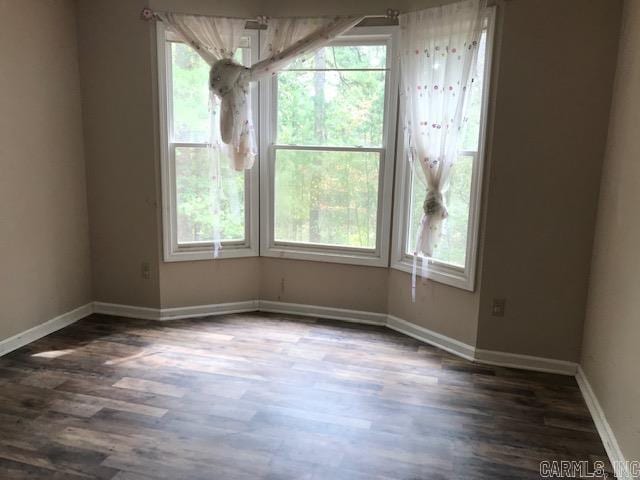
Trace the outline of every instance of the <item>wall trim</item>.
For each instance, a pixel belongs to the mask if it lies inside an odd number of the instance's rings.
[[[568,375],[572,376],[576,374],[578,365],[574,362],[550,358],[518,354],[506,352],[480,349],[476,349],[475,356],[475,360],[484,364],[529,370],[541,372]]]
[[[607,420],[603,410],[590,384],[582,367],[578,364],[577,372],[575,377],[584,399],[609,458],[614,468],[616,476],[619,480],[631,480],[632,476],[626,467],[626,462],[624,456],[613,431]]]
[[[352,323],[356,323],[383,326],[387,325],[387,314],[367,311],[354,310],[312,305],[273,301],[259,300],[257,310],[264,312],[290,314],[305,316],[319,317],[329,319],[340,320]]]
[[[93,312],[93,303],[89,303],[62,314],[20,333],[0,341],[0,356],[7,354],[19,348],[37,340],[65,327],[89,315]]]
[[[233,302],[218,304],[201,305],[197,306],[180,307],[164,308],[160,309],[160,320],[169,320],[190,318],[226,314],[252,312],[258,310],[258,300],[251,300],[249,301]]]
[[[258,311],[324,318],[371,325],[384,326],[429,344],[470,361],[484,364],[566,375],[576,375],[577,363],[554,359],[489,350],[477,349],[471,345],[395,316],[383,313],[267,300],[250,300],[239,302],[165,308],[160,309],[100,302],[94,302],[94,312],[123,317],[163,321],[217,315]]]
[[[0,342],[0,355],[3,355],[45,336],[93,313],[97,313],[130,318],[164,321],[236,313],[259,311],[271,313],[279,313],[332,319],[355,323],[384,326],[456,355],[467,360],[485,364],[567,375],[575,375],[578,370],[577,363],[554,359],[487,350],[477,349],[473,346],[395,316],[383,313],[265,300],[249,300],[249,301],[167,308],[152,308],[102,302],[89,303]]]
[[[135,318],[149,320],[160,320],[160,309],[119,304],[100,302],[93,302],[93,309],[94,313],[104,314],[129,318]]]
[[[392,315],[388,315],[386,326],[391,329],[434,346],[470,361],[475,361],[475,347],[455,339],[439,333]]]
[[[136,318],[150,320],[164,321],[218,315],[236,313],[249,312],[258,310],[258,300],[246,301],[181,307],[159,308],[140,307],[128,305],[99,302],[94,302],[93,307],[95,313],[111,315],[129,318]]]

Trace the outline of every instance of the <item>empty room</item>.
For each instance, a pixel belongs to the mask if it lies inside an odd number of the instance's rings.
[[[640,112],[640,0],[51,0],[0,0],[0,375],[0,479],[183,480],[397,480],[640,479]]]

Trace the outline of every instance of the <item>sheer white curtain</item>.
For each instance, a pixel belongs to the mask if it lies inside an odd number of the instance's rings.
[[[250,79],[253,81],[258,80],[266,75],[273,75],[284,68],[296,58],[321,48],[335,38],[358,24],[365,17],[339,17],[327,18],[322,17],[318,18],[274,18],[269,20],[266,32],[266,40],[263,49],[263,55],[268,57],[251,67]]]
[[[320,48],[361,21],[363,17],[301,18],[277,18],[269,19],[266,32],[266,40],[262,55],[265,59],[248,68],[238,63],[232,58],[239,47],[246,19],[201,16],[168,13],[160,15],[160,19],[184,42],[192,46],[196,51],[211,67],[209,76],[211,120],[209,149],[212,181],[210,189],[210,201],[213,226],[214,257],[218,256],[221,247],[220,206],[224,196],[234,214],[240,214],[241,193],[233,179],[228,179],[223,189],[220,168],[220,162],[224,156],[230,158],[234,170],[239,172],[252,167],[258,152],[249,97],[249,83],[269,75],[274,75],[299,56]]]
[[[400,15],[400,37],[402,86],[401,95],[405,110],[404,129],[406,142],[405,147],[414,177],[424,184],[427,192],[423,205],[423,212],[419,228],[416,234],[416,245],[414,253],[413,290],[415,296],[416,260],[420,257],[425,268],[428,264],[427,259],[432,256],[441,235],[442,224],[448,215],[445,199],[452,167],[456,163],[464,121],[464,111],[477,63],[477,51],[482,31],[482,14],[485,4],[483,0],[468,0],[461,2]]]
[[[210,66],[221,65],[226,62],[234,66],[233,71],[229,70],[227,74],[231,79],[224,78],[230,85],[246,68],[233,62],[233,57],[240,44],[246,22],[244,19],[216,17],[195,16],[181,14],[167,13],[160,16],[162,20],[170,30],[174,32],[183,42],[190,45]],[[248,169],[252,164],[256,154],[255,139],[253,144],[237,142],[232,145],[232,137],[238,132],[233,130],[233,123],[226,120],[233,116],[228,114],[233,111],[236,100],[234,92],[230,87],[228,93],[221,84],[221,90],[214,95],[213,89],[210,102],[212,120],[210,131],[210,142],[211,148],[217,151],[219,155],[222,151],[231,159],[236,170],[241,170],[245,168],[245,163],[249,162]],[[252,125],[248,123],[243,128],[252,129]],[[210,76],[210,82],[214,75],[213,67]],[[244,135],[248,140],[252,140],[253,136]],[[247,101],[248,90],[243,99]],[[250,119],[250,110],[247,114]],[[220,125],[218,129],[216,123]]]
[[[266,39],[268,57],[248,68],[236,63],[232,58],[238,46],[246,20],[215,17],[192,16],[179,14],[166,14],[160,17],[183,41],[192,45],[204,60],[211,65],[209,84],[211,91],[221,100],[220,117],[220,140],[229,147],[226,148],[236,170],[251,169],[257,154],[257,149],[250,105],[248,101],[249,83],[269,75],[274,75],[297,57],[320,48],[361,21],[363,17],[340,17],[308,19],[304,18],[274,18],[268,20]]]
[[[160,15],[164,24],[183,42],[190,45],[210,66],[219,61],[231,60],[240,44],[246,21],[242,19],[195,16],[168,13]],[[223,131],[219,127],[222,109],[228,108],[228,104],[211,93],[210,98],[210,119],[208,155],[209,159],[209,197],[208,202],[212,221],[213,237],[213,258],[219,255],[223,234],[221,224],[221,205],[226,202],[234,215],[240,215],[243,196],[233,175],[223,177],[221,173],[221,162],[227,158],[234,160],[234,151],[223,143]]]

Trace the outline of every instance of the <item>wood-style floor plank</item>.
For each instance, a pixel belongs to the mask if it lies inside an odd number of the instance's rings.
[[[539,479],[539,463],[544,460],[606,461],[606,453],[573,378],[474,364],[384,328],[281,315],[255,313],[165,322],[156,322],[95,315],[0,358],[0,478],[145,480],[250,479],[370,480],[375,479]]]

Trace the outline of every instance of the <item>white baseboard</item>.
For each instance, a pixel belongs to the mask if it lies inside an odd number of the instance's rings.
[[[392,315],[382,313],[303,304],[263,300],[250,300],[250,301],[158,309],[100,302],[94,302],[94,312],[124,317],[154,320],[170,320],[255,311],[270,312],[324,318],[364,324],[384,326],[432,345],[468,360],[486,364],[567,375],[575,375],[577,366],[574,362],[495,351],[477,349],[473,346]]]
[[[381,313],[293,303],[261,300],[251,300],[241,302],[166,308],[161,309],[100,302],[93,302],[80,307],[7,339],[0,341],[0,356],[12,351],[64,327],[94,312],[117,316],[162,321],[216,315],[256,311],[290,314],[333,319],[356,323],[384,326],[432,345],[468,360],[481,363],[557,374],[574,375],[579,371],[576,363],[554,359],[479,349],[465,343],[394,316]]]
[[[163,321],[217,315],[255,311],[258,310],[258,301],[248,301],[217,304],[164,308],[161,309],[100,302],[94,302],[94,312],[99,313],[123,317]]]
[[[183,307],[164,308],[160,310],[160,320],[168,320],[190,318],[215,315],[250,312],[258,310],[259,301],[254,300],[249,301],[235,302],[226,303]]]
[[[577,363],[573,362],[549,358],[525,355],[496,351],[480,349],[476,349],[475,354],[475,360],[481,363],[491,365],[515,368],[534,371],[574,376],[577,371]]]
[[[592,417],[607,454],[616,471],[615,472],[618,480],[631,480],[632,476],[626,467],[625,459],[614,433],[609,424],[602,408],[581,366],[577,366],[576,380],[584,398],[586,404]]]
[[[290,314],[340,320],[355,323],[384,326],[387,321],[387,314],[372,312],[337,308],[284,302],[259,300],[258,303],[258,310],[264,312]]]
[[[64,327],[94,312],[123,317],[153,320],[170,320],[255,311],[271,312],[333,319],[356,323],[384,326],[444,350],[468,360],[480,363],[556,374],[573,375],[580,371],[576,363],[554,359],[479,349],[473,346],[394,316],[381,313],[302,304],[260,300],[159,309],[101,302],[95,302],[87,304],[14,336],[0,341],[0,356],[10,352]],[[577,376],[585,397],[590,392],[591,398],[595,398],[584,377]]]
[[[577,363],[548,358],[516,354],[505,352],[477,349],[473,346],[394,316],[388,314],[387,327],[432,345],[468,360],[483,364],[565,375],[576,375]]]
[[[93,306],[91,302],[58,316],[18,334],[0,341],[0,356],[4,355],[67,326],[89,315],[93,312]]]
[[[387,315],[387,327],[394,330],[444,350],[468,360],[473,361],[474,357],[475,347],[460,341],[399,318],[392,315]]]
[[[133,318],[151,320],[160,320],[160,309],[128,305],[99,302],[93,302],[93,311],[97,313],[129,318]]]

